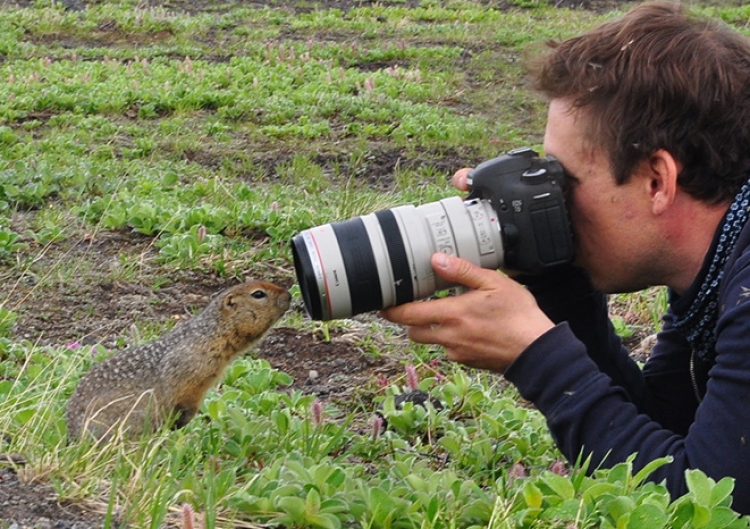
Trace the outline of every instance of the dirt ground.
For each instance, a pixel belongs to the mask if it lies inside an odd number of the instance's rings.
[[[0,269],[0,280],[10,292],[9,306],[20,314],[16,332],[19,338],[32,340],[44,345],[57,345],[79,342],[86,344],[99,343],[109,348],[120,347],[115,338],[134,332],[133,322],[179,320],[207,304],[211,295],[235,281],[188,271],[170,274],[168,283],[155,291],[147,287],[161,273],[156,265],[151,264],[156,253],[150,238],[120,233],[101,233],[51,246],[40,257],[35,268],[67,276],[53,288],[37,289],[33,274],[19,279],[11,272]],[[363,352],[352,338],[350,329],[346,334],[333,332],[330,341],[315,332],[302,332],[281,326],[272,330],[258,348],[258,355],[294,378],[293,388],[316,394],[324,399],[344,397],[350,391],[376,379],[400,376],[404,369],[397,354],[377,357]],[[50,488],[21,479],[0,453],[0,529],[46,528],[67,529],[86,529],[102,527],[103,515],[89,512],[77,505],[60,503]],[[209,5],[215,10],[218,2],[211,0],[145,0],[140,4],[164,6],[169,9],[197,12]],[[247,270],[249,274],[290,286],[294,280],[292,272],[269,266],[265,269]],[[605,10],[617,5],[617,0],[558,0],[558,6]],[[365,4],[370,0],[316,0],[299,9],[335,7],[344,10]],[[379,173],[391,173],[397,161],[373,156]],[[131,263],[132,275],[113,280],[111,270],[124,262]],[[59,0],[68,10],[86,9],[85,0]],[[252,0],[243,4],[286,6],[289,10],[291,4],[277,0]],[[447,170],[461,166],[461,159],[445,159],[435,161]],[[14,230],[21,233],[27,220],[21,212],[13,220]],[[0,8],[7,5],[33,6],[33,0],[0,1]],[[83,273],[103,280],[77,281],[76,277]],[[505,5],[504,0],[487,1],[496,7]],[[418,0],[406,0],[408,5],[419,5]],[[378,0],[381,5],[390,2]]]

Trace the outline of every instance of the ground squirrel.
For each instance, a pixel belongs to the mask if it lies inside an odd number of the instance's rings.
[[[80,438],[83,432],[90,432],[95,438],[110,438],[121,425],[127,427],[126,436],[132,437],[157,430],[170,420],[175,428],[184,427],[196,413],[207,390],[215,383],[232,360],[255,344],[289,307],[290,295],[287,290],[270,283],[250,281],[221,291],[199,314],[174,328],[156,341],[117,354],[97,365],[81,379],[68,404],[67,411],[67,425],[70,438]]]

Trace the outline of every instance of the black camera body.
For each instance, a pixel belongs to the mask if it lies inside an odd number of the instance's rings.
[[[529,148],[518,148],[504,155],[481,163],[469,173],[468,182],[471,191],[468,200],[479,198],[489,200],[500,221],[504,245],[504,261],[503,268],[530,274],[536,274],[549,267],[572,262],[574,255],[573,241],[564,196],[565,175],[561,164],[553,157],[540,158],[536,152]]]

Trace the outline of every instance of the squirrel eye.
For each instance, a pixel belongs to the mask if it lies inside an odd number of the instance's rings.
[[[251,296],[256,299],[261,299],[266,297],[266,293],[262,290],[256,290],[251,293]]]

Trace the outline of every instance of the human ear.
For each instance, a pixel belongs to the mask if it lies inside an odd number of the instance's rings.
[[[677,180],[681,167],[675,158],[667,151],[663,149],[659,149],[652,154],[647,161],[644,162],[644,166],[649,199],[651,204],[651,208],[654,215],[659,215],[667,211],[674,201],[678,190]]]

